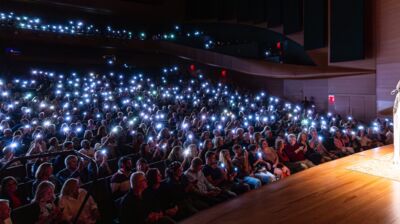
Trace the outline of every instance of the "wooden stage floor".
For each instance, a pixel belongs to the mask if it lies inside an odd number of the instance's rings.
[[[296,174],[290,177],[253,191],[230,201],[223,203],[197,214],[181,222],[190,224],[243,223],[283,223],[287,224],[296,223],[372,223],[376,224],[387,223],[400,223],[400,182],[347,169],[350,166],[372,158],[378,158],[393,152],[393,144],[359,153],[318,166]]]

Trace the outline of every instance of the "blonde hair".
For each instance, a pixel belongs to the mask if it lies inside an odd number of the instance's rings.
[[[51,188],[54,192],[55,187],[54,184],[49,181],[42,181],[38,186],[35,193],[34,199],[31,201],[36,202],[40,202],[41,198],[43,198],[44,195],[47,189]]]
[[[79,189],[79,180],[74,178],[69,178],[64,184],[61,190],[61,192],[60,196],[72,196],[73,193],[75,188],[78,187]]]

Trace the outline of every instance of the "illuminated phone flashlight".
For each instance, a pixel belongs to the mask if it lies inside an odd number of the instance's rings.
[[[262,158],[262,154],[263,153],[259,152],[257,154],[259,158]]]
[[[13,141],[10,145],[11,148],[14,149],[18,147],[18,143],[14,142]]]
[[[353,131],[351,131],[351,134],[353,135],[357,134]]]
[[[108,154],[107,153],[107,152],[104,148],[102,151],[101,149],[101,154],[104,155]]]
[[[351,122],[352,118],[351,115],[350,117],[349,115],[348,120],[350,120]]]
[[[117,133],[118,132],[118,128],[117,127],[113,127],[112,130],[113,133]]]
[[[68,132],[70,130],[69,127],[64,127],[63,130],[64,133]]]
[[[377,127],[373,127],[374,132],[375,131],[378,131],[380,129]]]
[[[43,124],[44,127],[47,127],[51,125],[51,122],[49,121],[44,121]]]
[[[82,130],[81,126],[80,128],[79,126],[76,130],[76,132],[80,133]]]
[[[189,134],[188,137],[190,140],[193,139],[193,135],[191,134]]]
[[[359,131],[360,130],[363,130],[365,128],[362,126],[358,126]]]
[[[35,138],[38,139],[42,137],[42,135],[40,133],[36,135]]]
[[[191,150],[187,149],[185,150],[184,151],[184,156],[188,156],[190,152],[190,151]]]
[[[319,141],[322,141],[323,139],[323,137],[322,136],[318,136]]]
[[[234,172],[238,172],[238,168],[236,167],[234,167]]]
[[[189,126],[188,125],[187,123],[183,123],[182,126],[183,129],[185,129]]]

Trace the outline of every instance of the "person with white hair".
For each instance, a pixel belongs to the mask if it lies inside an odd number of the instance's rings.
[[[161,212],[156,212],[151,210],[151,201],[145,200],[143,197],[143,192],[148,188],[147,180],[144,172],[139,171],[134,173],[130,177],[130,183],[131,187],[129,192],[123,197],[120,205],[120,209],[119,222],[122,224],[133,223],[175,223],[175,221],[170,218],[166,216]]]

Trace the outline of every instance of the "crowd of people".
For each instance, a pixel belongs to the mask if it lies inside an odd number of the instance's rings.
[[[98,167],[76,154],[61,154],[57,156],[30,159],[32,178],[28,179],[15,176],[7,176],[1,180],[0,203],[0,222],[10,223],[9,210],[14,210],[22,206],[29,206],[27,213],[33,223],[72,223],[76,218],[80,224],[101,222],[102,216],[95,198],[80,186],[97,178],[109,178],[109,185],[118,210],[116,217],[123,223],[174,223],[221,202],[285,178],[295,173],[335,159],[378,146],[392,143],[393,123],[387,119],[377,119],[364,125],[351,116],[343,118],[339,115],[330,113],[323,114],[310,102],[290,103],[262,92],[252,92],[233,85],[207,79],[204,74],[187,72],[180,69],[173,69],[174,72],[147,76],[140,74],[129,75],[116,72],[80,74],[74,73],[68,75],[35,70],[26,76],[0,81],[0,148],[0,166],[15,167],[22,163],[13,159],[53,152],[76,151],[93,159]],[[18,192],[18,185],[25,181],[33,181],[32,190],[28,196],[22,197]],[[151,165],[160,162],[165,163],[165,172]],[[118,160],[118,169],[114,168],[109,164],[110,160]],[[81,202],[85,202],[81,214],[77,217]],[[139,159],[133,160],[130,155],[138,155]]]

